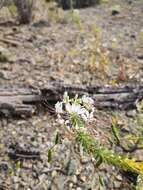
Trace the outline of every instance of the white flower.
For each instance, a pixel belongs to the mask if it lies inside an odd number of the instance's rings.
[[[64,97],[67,97],[68,96],[68,92],[66,90],[64,93]]]
[[[83,107],[79,104],[72,103],[74,104],[67,103],[65,106],[66,110],[69,114],[74,113],[75,113],[81,117],[85,122],[92,119],[93,117],[94,108],[92,108],[92,111],[90,111]]]
[[[80,117],[85,121],[89,120],[88,119],[89,112],[84,108],[83,107],[80,111]]]
[[[67,103],[65,106],[67,112],[71,114],[72,113],[77,113],[79,115],[81,111],[81,105],[77,104],[72,103],[74,104]]]
[[[67,92],[65,92],[63,97],[63,101],[62,102],[58,102],[56,103],[55,108],[58,118],[59,123],[62,124],[66,125],[67,127],[71,128],[73,124],[72,123],[72,119],[69,118],[72,117],[75,121],[74,127],[78,129],[81,123],[80,123],[79,119],[80,119],[82,123],[83,120],[85,123],[89,121],[93,118],[94,108],[94,101],[92,98],[85,96],[87,95],[82,96],[82,98],[78,98],[78,95],[74,96],[76,97],[72,99],[70,99]],[[77,122],[76,120],[77,118]]]
[[[68,93],[69,92],[65,91],[63,97],[63,103],[68,103],[69,102],[69,98]]]
[[[63,102],[57,102],[55,105],[55,106],[56,113],[60,113],[58,114],[63,113]]]
[[[94,100],[92,98],[88,97],[85,95],[83,95],[82,98],[83,103],[84,103],[91,106],[92,105],[94,104]]]
[[[89,117],[91,119],[93,119],[94,115],[94,111],[91,111]]]
[[[81,110],[80,116],[81,114],[81,117],[85,122],[92,119],[93,117],[93,112],[89,112],[87,109],[83,108]]]

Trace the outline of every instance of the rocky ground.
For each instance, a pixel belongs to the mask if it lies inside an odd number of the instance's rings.
[[[15,21],[5,17],[1,13],[0,20],[0,53],[5,56],[5,61],[0,60],[0,84],[10,86],[42,87],[51,82],[63,82],[68,84],[89,85],[109,85],[132,84],[142,84],[143,79],[143,0],[121,0],[119,1],[113,0],[105,4],[90,8],[82,9],[75,13],[73,20],[69,18],[71,13],[67,11],[66,13],[60,12],[64,16],[56,17],[51,21],[50,13],[48,18],[42,21],[26,26],[19,26],[15,24]],[[113,190],[118,189],[122,190],[133,189],[136,181],[136,176],[132,177],[128,174],[123,174],[116,168],[105,165],[98,169],[95,166],[93,159],[84,154],[79,146],[64,135],[64,130],[57,124],[55,115],[40,112],[28,119],[1,118],[0,125],[0,189],[11,190],[45,190],[43,189],[60,190],[88,190],[109,189]],[[136,136],[142,134],[141,128],[143,123],[138,122],[141,117],[136,110],[125,112],[108,110],[102,111],[96,110],[94,121],[90,127],[92,127],[92,133],[99,137],[100,143],[107,147],[111,146],[109,139],[114,139],[111,128],[111,118],[116,116],[118,119],[118,125],[121,130],[121,136],[123,144],[126,148],[130,149],[134,142],[128,141],[126,137],[130,135]],[[142,154],[142,149],[133,151],[132,153],[126,152],[120,147],[113,147],[116,153],[127,154],[131,157],[135,157],[139,160],[143,160]],[[18,149],[26,150],[21,153],[25,156],[29,150],[33,153],[31,157],[18,160],[8,153]],[[48,150],[53,146],[57,129],[61,134],[61,142],[53,147],[52,161],[49,163]],[[105,185],[98,185],[101,177]],[[141,147],[143,142],[139,142]]]

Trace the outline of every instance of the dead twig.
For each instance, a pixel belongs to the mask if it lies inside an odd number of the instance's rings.
[[[3,37],[0,37],[0,41],[4,43],[8,44],[12,46],[17,47],[21,45],[22,44],[18,42],[11,39],[7,39]]]

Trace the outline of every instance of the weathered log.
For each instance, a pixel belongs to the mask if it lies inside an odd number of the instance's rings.
[[[39,98],[38,91],[28,88],[9,87],[8,87],[1,87],[0,90],[0,114],[7,117],[10,116],[14,115],[17,116],[31,116],[31,114],[35,113],[36,109],[35,104],[36,106],[35,102],[39,102],[37,100],[38,96]]]
[[[93,98],[95,103],[95,107],[98,109],[106,109],[104,108],[111,109],[120,109],[125,110],[137,108],[136,107],[137,102],[143,100],[143,86],[132,86],[112,87],[90,87],[88,86],[84,87],[80,87],[65,85],[53,84],[55,85],[51,87],[53,88],[49,88],[41,89],[41,92],[43,96],[49,103],[52,102],[54,103],[60,99],[65,91],[67,91],[70,96],[75,96],[75,94],[78,94],[80,96],[84,94],[85,94],[92,97]]]
[[[84,94],[89,96],[93,98],[95,103],[95,107],[98,109],[116,109],[127,110],[136,108],[136,103],[139,101],[143,100],[143,86],[135,86],[111,87],[91,87],[87,86],[81,87],[67,85],[63,85],[63,84],[58,83],[56,84],[51,84],[46,87],[42,89],[31,88],[9,87],[1,87],[0,90],[0,114],[8,117],[11,116],[30,116],[35,113],[38,110],[39,106],[50,111],[54,110],[54,106],[57,101],[61,100],[65,91],[67,91],[70,96],[73,97],[76,93],[80,96]]]

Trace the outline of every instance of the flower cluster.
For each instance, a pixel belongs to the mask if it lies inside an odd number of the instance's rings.
[[[86,122],[91,121],[89,120],[93,119],[94,107],[94,100],[91,98],[84,95],[80,98],[76,94],[75,97],[70,99],[66,91],[64,94],[63,101],[59,102],[57,102],[55,106],[56,112],[58,116],[58,119],[61,124],[65,124],[68,126],[78,128],[78,127],[82,127],[84,126]]]

